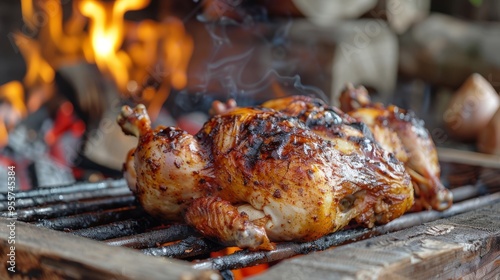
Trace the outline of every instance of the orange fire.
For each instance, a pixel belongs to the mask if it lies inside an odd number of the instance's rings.
[[[6,101],[8,107],[1,110],[0,115],[0,148],[5,146],[8,141],[8,128],[16,123],[22,118],[26,116],[27,112],[26,107],[24,103],[24,91],[21,82],[17,81],[12,81],[1,86],[0,87],[0,98]]]
[[[127,0],[105,1],[83,0],[73,1],[71,17],[63,20],[62,0],[21,0],[23,20],[28,30],[38,30],[37,36],[31,37],[19,33],[13,37],[26,62],[27,70],[23,83],[27,91],[28,111],[34,111],[49,98],[50,94],[39,94],[39,92],[51,92],[50,86],[54,80],[55,72],[60,66],[83,60],[96,64],[102,73],[109,76],[116,84],[122,97],[131,97],[138,102],[146,103],[153,119],[158,114],[172,88],[181,89],[187,85],[187,69],[193,50],[193,41],[190,35],[186,33],[182,21],[172,18],[159,22],[151,20],[144,20],[138,23],[125,21],[124,14],[128,11],[143,9],[149,4],[150,0]],[[0,133],[6,134],[6,129],[0,119]]]
[[[14,35],[15,40],[16,44],[19,48],[26,62],[27,70],[25,76],[23,80],[25,87],[31,87],[36,86],[42,84],[49,84],[53,81],[55,74],[54,70],[52,68],[43,56],[42,57],[40,43],[37,41],[28,37],[18,33]]]
[[[181,21],[173,18],[172,18],[164,24],[166,30],[165,39],[163,45],[163,49],[164,63],[167,73],[171,73],[170,77],[170,81],[173,87],[177,89],[180,89],[185,87],[187,83],[187,76],[186,74],[188,65],[194,46],[192,38],[185,33],[184,27]]]
[[[124,34],[124,17],[125,12],[144,8],[150,2],[147,0],[121,0],[113,2],[101,2],[88,0],[79,2],[79,7],[83,15],[90,17],[89,38],[93,59],[100,69],[111,74],[120,90],[124,91],[129,80],[129,76],[128,71],[130,63],[130,59],[126,52],[120,49],[123,42]],[[86,50],[87,57],[90,58],[90,50]]]
[[[149,21],[141,22],[137,27],[137,42],[130,45],[128,49],[131,56],[131,60],[136,70],[132,75],[132,82],[128,90],[142,91],[142,97],[145,102],[149,104],[148,108],[148,112],[153,119],[158,115],[162,105],[168,97],[171,88],[180,89],[184,88],[187,84],[187,69],[194,46],[193,40],[185,31],[183,24],[179,19],[170,18],[160,23]],[[150,86],[146,81],[149,76],[158,82]],[[151,57],[151,53],[159,53],[159,59]],[[158,51],[158,45],[161,49]]]
[[[185,31],[183,24],[179,19],[171,18],[163,22],[156,22],[152,20],[145,20],[137,24],[127,23],[124,19],[124,15],[127,11],[143,9],[149,4],[150,0],[133,0],[99,1],[89,0],[73,1],[73,9],[71,17],[63,23],[63,14],[60,0],[45,0],[35,1],[35,6],[32,0],[22,0],[23,18],[29,27],[39,27],[40,35],[31,48],[32,39],[25,36],[19,42],[23,47],[25,53],[30,56],[40,56],[44,61],[34,60],[35,65],[31,66],[32,62],[27,60],[30,69],[49,80],[53,75],[53,70],[49,70],[46,61],[50,61],[50,66],[55,69],[63,63],[84,57],[88,62],[96,64],[102,72],[110,75],[116,83],[122,94],[135,93],[146,97],[146,101],[150,101],[158,95],[159,88],[169,91],[170,87],[181,89],[187,85],[187,68],[193,49],[193,40]],[[44,12],[46,20],[41,26],[36,26],[36,8]],[[160,81],[152,88],[144,82],[148,77]],[[127,42],[124,34],[136,38],[136,42]],[[88,22],[89,32],[85,33],[85,26]],[[26,60],[31,59],[25,55]]]
[[[23,21],[29,28],[34,29],[35,29],[36,25],[34,22],[34,13],[33,0],[21,0],[21,5]]]
[[[82,15],[77,6],[77,1],[73,1],[72,12],[71,17],[63,23],[63,12],[60,0],[50,0],[42,2],[41,8],[47,16],[47,20],[46,24],[41,26],[39,41],[44,43],[43,54],[55,69],[61,65],[76,61],[82,59],[83,54],[82,47],[85,36],[84,30],[87,19]]]

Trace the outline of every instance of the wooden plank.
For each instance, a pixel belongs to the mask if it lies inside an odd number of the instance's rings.
[[[137,251],[127,248],[107,246],[103,243],[80,237],[67,233],[40,228],[21,222],[15,222],[15,244],[9,244],[8,242],[11,231],[8,226],[13,220],[0,218],[0,260],[4,269],[0,269],[0,279],[112,279],[221,279],[218,272],[197,270],[193,269],[188,263],[179,260],[147,256]],[[10,246],[15,246],[15,273],[7,272]]]
[[[253,280],[268,279],[396,279],[455,279],[459,278],[470,279],[494,279],[500,275],[500,202],[495,204],[467,213],[425,224],[405,230],[328,250],[284,261],[270,269],[265,275],[252,278]]]

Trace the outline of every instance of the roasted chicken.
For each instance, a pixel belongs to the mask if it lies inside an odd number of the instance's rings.
[[[394,154],[398,160],[404,163],[407,170],[411,177],[415,191],[415,203],[410,211],[417,211],[433,209],[441,211],[450,207],[452,203],[452,193],[443,186],[440,180],[440,169],[435,146],[422,120],[418,119],[412,112],[408,112],[393,105],[386,107],[378,103],[372,103],[367,90],[363,87],[354,88],[350,83],[340,96],[341,110],[334,107],[330,107],[320,100],[302,96],[295,96],[271,100],[261,106],[277,110],[289,116],[297,117],[318,134],[323,134],[325,130],[343,138],[350,135],[341,135],[336,132],[340,126],[329,125],[334,115],[340,116],[352,124],[358,122],[362,127],[364,134],[370,136],[384,149]],[[233,109],[237,107],[235,102],[231,100],[226,103],[215,102],[212,109],[213,112],[222,113]],[[348,112],[347,116],[341,111]],[[330,111],[334,112],[334,114],[327,113]]]
[[[397,159],[404,163],[407,170],[411,177],[415,191],[415,203],[411,211],[416,211],[433,209],[442,211],[450,207],[452,203],[452,193],[443,186],[440,180],[440,168],[436,148],[422,120],[418,119],[414,114],[392,105],[386,107],[378,103],[371,103],[367,90],[363,87],[354,88],[351,84],[347,86],[340,96],[341,109],[357,120],[368,125],[375,139],[384,149],[393,153]]]
[[[413,190],[410,177],[403,164],[374,141],[368,128],[336,109],[325,105],[320,101],[307,98],[296,97],[289,100],[284,108],[278,108],[281,102],[269,102],[258,108],[238,108],[233,103],[228,106],[214,106],[214,116],[208,120],[200,131],[194,136],[174,127],[159,127],[153,130],[144,106],[140,105],[135,108],[124,106],[118,120],[125,133],[139,137],[138,146],[130,152],[124,167],[127,181],[145,210],[150,214],[163,219],[174,220],[184,220],[206,236],[214,238],[228,245],[234,245],[244,248],[269,250],[275,247],[271,241],[306,241],[313,240],[351,224],[369,227],[389,222],[409,210],[413,204]]]

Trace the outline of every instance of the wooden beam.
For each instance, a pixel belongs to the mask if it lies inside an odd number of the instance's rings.
[[[4,269],[0,270],[0,279],[119,279],[222,279],[217,272],[205,270],[194,270],[189,263],[178,260],[147,256],[137,251],[127,248],[107,246],[103,243],[66,233],[41,228],[25,223],[16,221],[13,230],[8,226],[13,220],[0,218],[0,260]],[[15,273],[11,273],[7,270],[11,246],[15,246]],[[9,238],[11,234],[15,235],[15,244],[9,244]]]
[[[272,268],[263,276],[257,276],[252,280],[269,279],[456,279],[460,278],[469,279],[493,279],[500,274],[500,202],[470,212],[386,235],[312,254],[299,258],[295,258],[284,261]]]

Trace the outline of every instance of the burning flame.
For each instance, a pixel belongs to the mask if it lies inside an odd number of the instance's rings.
[[[24,101],[24,91],[21,82],[17,81],[12,81],[1,86],[0,87],[0,99],[3,99],[7,101],[8,107],[10,104],[10,108],[7,108],[0,110],[0,147],[4,147],[8,141],[8,127],[14,125],[17,121],[26,116],[27,110]]]
[[[16,44],[19,48],[26,62],[27,70],[23,81],[26,87],[33,87],[42,84],[50,84],[54,80],[55,72],[49,64],[41,54],[41,47],[38,41],[32,39],[19,33],[14,35],[14,37]]]
[[[35,29],[35,25],[33,21],[34,19],[34,12],[33,1],[31,0],[21,0],[21,3],[22,15],[24,23],[30,28],[33,29]]]
[[[125,21],[124,16],[127,11],[138,10],[146,7],[151,0],[126,0],[106,1],[84,0],[72,1],[72,13],[68,19],[63,19],[63,0],[21,0],[22,13],[24,22],[29,31],[33,30],[36,36],[27,36],[20,33],[14,35],[14,40],[25,60],[27,68],[23,83],[27,91],[26,96],[28,106],[24,102],[24,98],[18,99],[15,106],[31,112],[39,108],[53,93],[52,85],[55,77],[55,70],[65,64],[85,60],[90,63],[95,63],[102,73],[110,76],[123,96],[146,104],[152,120],[158,115],[172,88],[181,89],[187,85],[187,69],[193,50],[193,40],[185,30],[181,19],[169,18],[163,21],[144,20],[138,23]],[[0,137],[7,134],[8,127],[0,119]]]
[[[162,105],[168,97],[171,88],[179,89],[184,88],[187,84],[187,68],[193,51],[194,45],[192,38],[187,34],[181,21],[174,18],[170,18],[162,23],[146,22],[138,27],[138,37],[144,47],[135,46],[131,48],[132,59],[135,65],[141,65],[145,72],[134,77],[136,81],[145,80],[145,77],[150,76],[158,82],[157,86],[145,85],[143,82],[142,94],[143,100],[149,103],[148,112],[154,120],[160,111]],[[157,64],[154,59],[143,59],[150,57],[149,52],[156,50],[159,43],[161,47],[160,58],[162,64]]]
[[[100,2],[87,0],[79,2],[79,7],[83,15],[90,17],[90,24],[89,33],[93,54],[93,58],[100,69],[111,74],[116,82],[119,89],[124,90],[129,80],[128,69],[130,64],[130,60],[127,54],[120,49],[123,42],[124,32],[124,17],[125,12],[144,8],[150,2],[147,0],[121,0],[114,2]]]
[[[171,18],[163,22],[145,20],[137,24],[125,24],[124,15],[127,11],[145,8],[151,0],[133,0],[99,1],[89,0],[73,1],[73,9],[71,17],[63,23],[63,12],[60,0],[37,1],[35,6],[32,0],[22,0],[23,19],[29,27],[39,28],[40,32],[39,41],[20,35],[16,36],[16,42],[20,47],[29,69],[25,82],[28,86],[37,82],[49,83],[53,80],[54,72],[60,65],[72,60],[85,58],[89,63],[95,63],[101,71],[110,75],[116,83],[121,92],[141,95],[146,103],[165,101],[171,88],[180,89],[187,85],[187,68],[193,49],[193,40],[185,31],[183,24],[179,19]],[[44,11],[47,19],[45,24],[37,27],[35,7]],[[126,41],[125,30],[129,35],[133,31],[137,42]],[[144,81],[152,78],[157,82],[154,86]],[[84,31],[88,19],[89,24],[88,34]],[[135,26],[135,30],[128,29]]]
[[[0,148],[1,148],[5,147],[8,143],[8,131],[2,116],[0,116]]]
[[[61,63],[67,63],[67,61],[81,58],[82,51],[81,46],[84,39],[84,30],[87,20],[80,12],[78,8],[77,1],[73,1],[71,17],[65,22],[63,31],[63,12],[61,4],[59,0],[51,0],[42,5],[41,7],[48,16],[47,19],[47,24],[41,27],[40,34],[41,41],[46,45],[44,55],[52,64],[55,68]],[[62,59],[64,61],[58,61]]]
[[[165,67],[171,74],[170,81],[173,87],[177,89],[180,89],[185,87],[187,83],[187,69],[191,55],[193,51],[194,45],[192,38],[185,33],[184,26],[180,20],[172,19],[166,23],[166,25],[168,32],[165,37],[164,46],[164,59]]]

